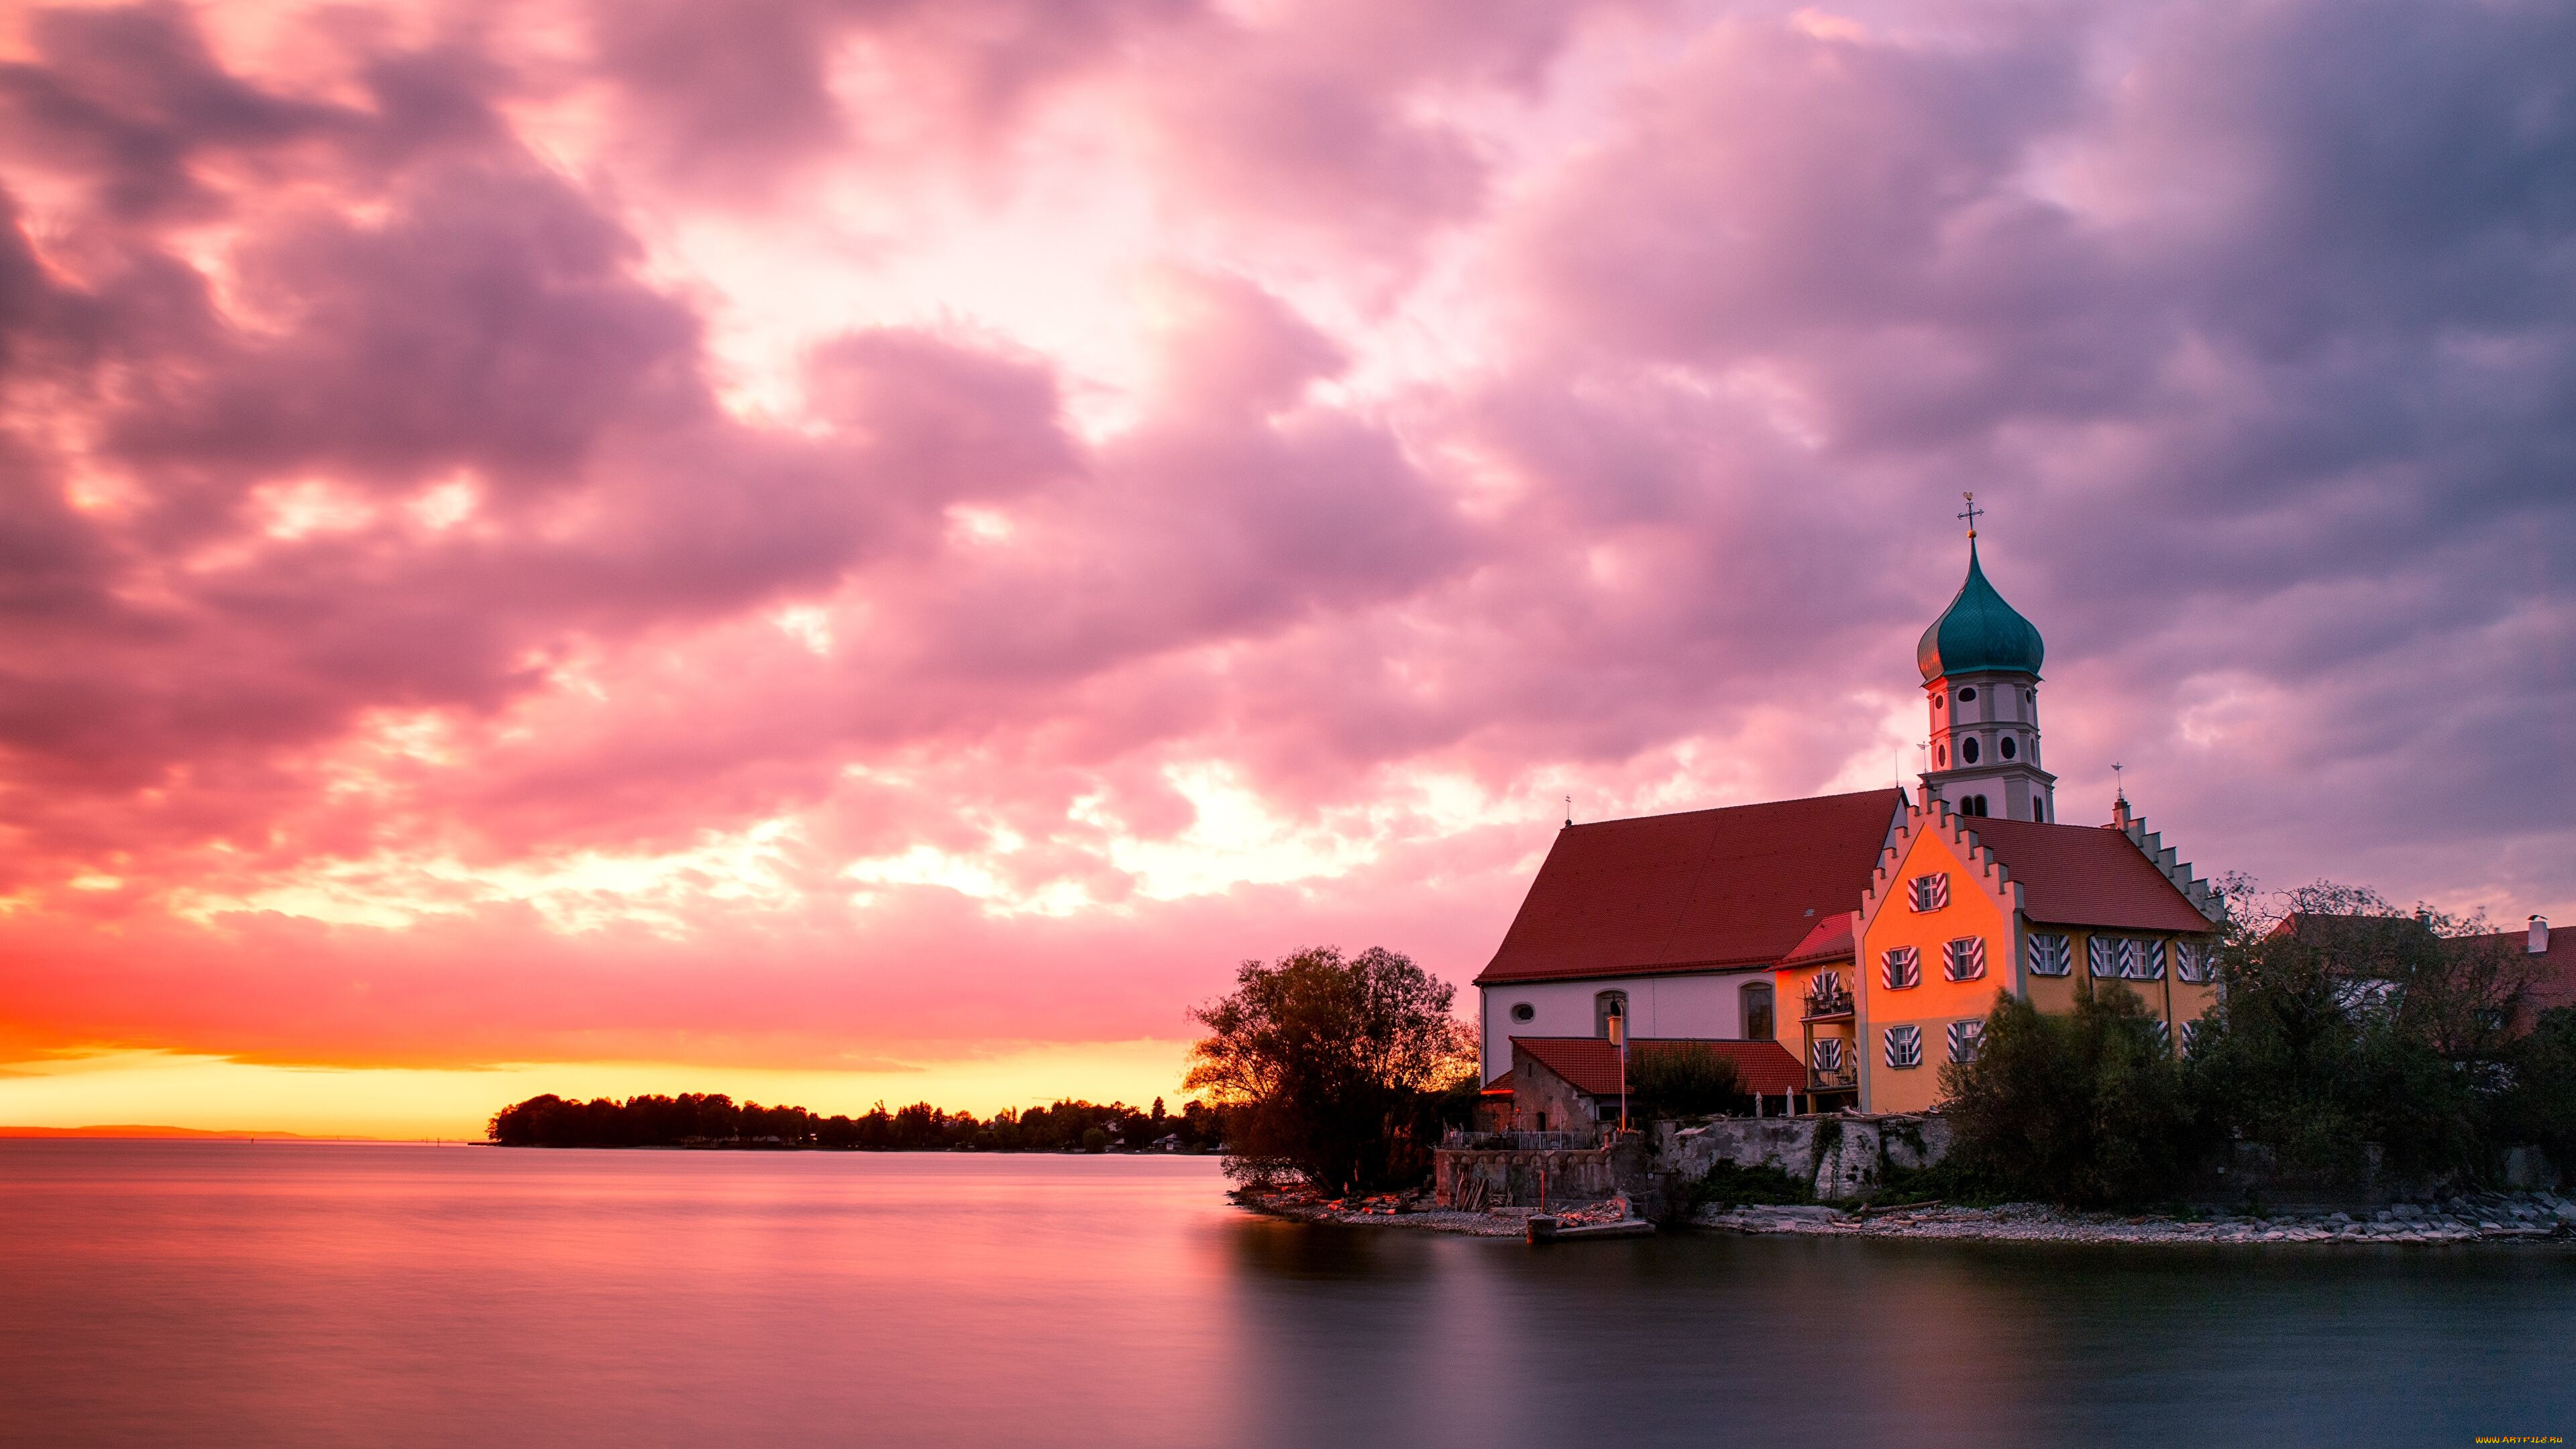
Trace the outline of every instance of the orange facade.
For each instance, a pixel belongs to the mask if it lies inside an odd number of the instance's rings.
[[[2199,959],[2183,953],[2207,949],[2207,934],[2047,924],[2029,919],[2009,875],[1966,829],[1976,823],[1938,808],[1907,812],[1859,915],[1855,968],[1861,1111],[1877,1113],[1924,1111],[1940,1102],[1942,1065],[1974,1056],[1976,1031],[2003,992],[2023,996],[2044,1011],[2071,1011],[2078,997],[2116,982],[2140,995],[2166,1024],[2175,1051],[2183,1050],[2186,1023],[2196,1022],[2212,1002],[2214,987],[2185,977],[2200,974]]]
[[[1781,967],[1775,974],[1779,1006],[1776,1038],[1807,1070],[1807,1090],[1811,1093],[1851,1092],[1857,1090],[1856,987],[1851,957],[1845,956]]]

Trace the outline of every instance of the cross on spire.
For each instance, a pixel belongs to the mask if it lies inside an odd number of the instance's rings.
[[[1985,510],[1980,509],[1975,505],[1973,492],[1963,492],[1963,498],[1967,503],[1967,510],[1955,516],[1965,519],[1969,524],[1968,537],[1972,539],[1976,538],[1976,520]]]

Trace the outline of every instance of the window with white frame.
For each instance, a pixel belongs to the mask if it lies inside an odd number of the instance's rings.
[[[1964,1064],[1975,1060],[1980,1042],[1984,1023],[1980,1020],[1966,1020],[1951,1023],[1947,1029],[1949,1061]]]
[[[1843,1070],[1844,1058],[1844,1041],[1838,1037],[1824,1037],[1813,1041],[1811,1049],[1811,1065],[1818,1073],[1835,1073]]]
[[[1884,985],[1889,990],[1909,989],[1919,985],[1921,978],[1919,952],[1914,946],[1900,946],[1885,950],[1882,959]]]
[[[2064,934],[2032,933],[2028,939],[2028,967],[2032,975],[2060,977],[2071,974],[2071,940]]]
[[[1911,1025],[1888,1027],[1884,1034],[1884,1057],[1888,1067],[1898,1069],[1917,1068],[1921,1062],[1921,1033],[1919,1027]]]
[[[1941,909],[1949,905],[1949,884],[1947,874],[1935,873],[1913,878],[1909,883],[1911,909],[1916,912],[1928,912]]]
[[[2161,939],[2131,940],[2123,960],[2124,975],[2130,979],[2145,980],[2162,980],[2166,967],[2166,943]]]
[[[2089,975],[2098,978],[2115,978],[2120,975],[2120,944],[2117,939],[2097,933],[2087,938],[2087,955]]]
[[[2178,980],[2194,983],[2206,983],[2214,978],[2214,952],[2206,943],[2176,942],[2174,949],[2175,975]]]
[[[1967,937],[1948,941],[1944,947],[1944,970],[1949,980],[1966,981],[1980,978],[1985,974],[1987,962],[1986,942],[1980,937]]]

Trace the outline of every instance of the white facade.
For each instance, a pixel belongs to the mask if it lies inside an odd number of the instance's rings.
[[[1481,1080],[1488,1082],[1511,1066],[1511,1036],[1581,1037],[1599,1035],[1599,996],[1607,992],[1625,992],[1629,1034],[1641,1038],[1742,1039],[1744,988],[1750,984],[1770,988],[1774,978],[1769,969],[1715,974],[1635,976],[1480,987]],[[1515,1020],[1514,1007],[1530,1007],[1530,1020]]]
[[[1921,777],[1927,799],[1943,800],[1967,814],[2053,822],[2053,776],[2042,769],[2035,677],[2013,673],[1980,672],[1945,676],[1925,685],[1930,714],[1929,768]]]

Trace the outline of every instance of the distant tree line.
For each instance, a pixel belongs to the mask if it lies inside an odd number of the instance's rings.
[[[1951,1156],[1913,1187],[1964,1199],[2041,1198],[2079,1206],[2150,1202],[2183,1194],[2222,1152],[2249,1145],[2277,1171],[2318,1183],[2354,1183],[2364,1175],[2368,1148],[2379,1149],[2382,1170],[2410,1181],[2493,1181],[2508,1148],[2533,1144],[2576,1167],[2576,1008],[2531,1011],[2532,969],[2517,940],[2490,931],[2483,920],[2395,908],[2368,890],[2320,883],[2265,900],[2235,879],[2221,956],[2219,1000],[2181,1055],[2168,1050],[2158,1019],[2126,988],[2104,981],[2070,1015],[2048,1016],[2009,996],[1998,998],[1973,1062],[1943,1068],[1944,1111],[1955,1131]]]
[[[986,1120],[921,1102],[890,1111],[881,1102],[863,1116],[819,1115],[801,1107],[735,1103],[727,1094],[686,1094],[575,1101],[547,1093],[506,1107],[489,1119],[487,1138],[502,1146],[575,1148],[711,1146],[880,1151],[1102,1152],[1111,1148],[1209,1150],[1223,1143],[1223,1124],[1219,1112],[1196,1100],[1172,1113],[1158,1097],[1148,1109],[1067,1099],[1022,1110],[1004,1109]]]

